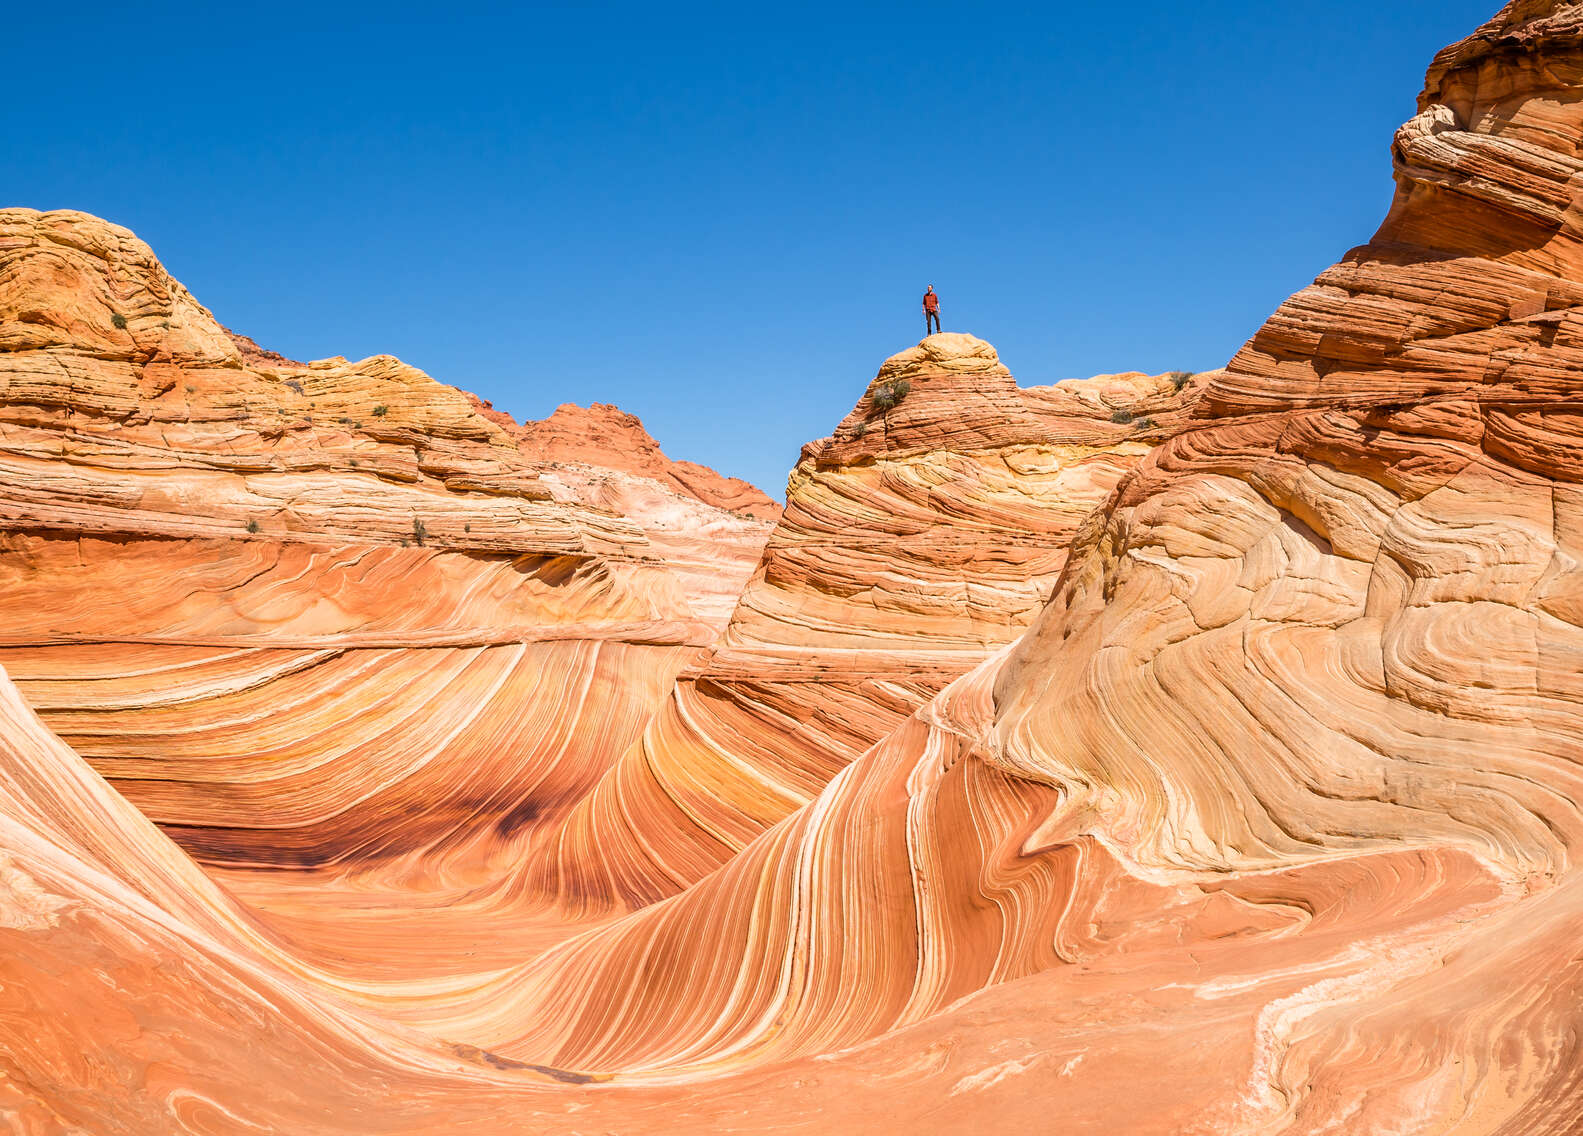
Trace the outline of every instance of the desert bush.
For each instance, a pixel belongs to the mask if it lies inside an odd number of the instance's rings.
[[[428,534],[425,526],[421,519],[414,518],[413,523],[413,539],[415,543],[421,547],[424,543],[425,539]]]
[[[246,530],[250,533],[255,534],[260,531],[260,526],[256,519],[250,519],[246,525]]]
[[[1119,424],[1130,424],[1134,419],[1134,415],[1132,411],[1128,409],[1122,408],[1113,411],[1110,416],[1110,420],[1114,423]]]
[[[1193,377],[1193,373],[1188,371],[1173,371],[1168,375],[1176,391],[1182,390]]]
[[[372,414],[376,417],[384,417],[388,412],[388,406],[384,405],[377,405],[372,410]]]
[[[910,382],[904,378],[880,384],[872,391],[871,400],[873,406],[883,412],[887,412],[906,398],[911,389]]]
[[[112,314],[112,322],[115,328],[123,330],[127,327],[127,320],[125,316],[119,313]]]

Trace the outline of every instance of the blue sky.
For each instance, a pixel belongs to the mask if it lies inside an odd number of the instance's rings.
[[[1285,296],[1372,234],[1390,201],[1389,139],[1410,114],[1431,54],[1492,16],[1498,0],[1334,0],[1328,4],[1138,2],[1118,11],[1094,4],[524,4],[25,7],[10,13],[0,203],[90,211],[131,227],[224,323],[296,358],[392,353],[521,417],[543,417],[561,402],[612,401],[639,415],[668,452],[754,481],[778,497],[803,441],[830,432],[886,357],[921,338],[918,296],[929,282],[941,293],[944,326],[988,338],[1024,386],[1115,370],[1203,369],[1223,364]]]

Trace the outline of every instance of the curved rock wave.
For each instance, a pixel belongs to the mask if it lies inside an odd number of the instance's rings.
[[[112,266],[95,278],[75,252],[7,259],[8,296],[106,294],[118,305],[12,303],[0,332],[22,362],[3,455],[53,472],[5,486],[5,557],[21,630],[3,649],[18,686],[0,685],[0,1106],[33,1127],[104,1131],[787,1130],[1566,1133],[1580,1115],[1580,825],[1578,537],[1583,375],[1576,346],[1583,231],[1573,200],[1583,122],[1583,4],[1520,0],[1432,64],[1419,112],[1393,146],[1398,194],[1377,236],[1284,305],[1223,371],[1187,388],[1141,375],[1021,392],[981,341],[940,335],[891,360],[836,434],[805,451],[780,522],[719,640],[638,520],[595,508],[543,470],[533,492],[498,493],[523,454],[443,399],[401,440],[366,445],[392,464],[375,494],[427,494],[462,531],[443,549],[388,527],[408,504],[376,506],[350,567],[335,570],[345,519],[314,512],[306,478],[271,543],[217,530],[168,479],[128,481],[121,450],[172,390],[116,337],[169,320],[171,366],[220,369],[237,349],[166,282],[157,305],[122,285],[93,225],[23,218]],[[63,629],[31,564],[71,565],[68,543],[113,579],[155,579],[140,557],[151,539],[182,549],[272,543],[281,568],[211,589],[125,603],[126,636],[84,585]],[[266,826],[201,869],[128,801],[141,791],[186,842],[241,800],[324,842],[319,872],[259,871]],[[412,621],[365,601],[330,602],[335,574],[430,562],[453,583],[424,588]],[[53,356],[77,360],[92,457],[62,412]],[[395,644],[428,625],[508,629],[498,641]],[[546,557],[512,589],[489,590],[498,555]],[[209,447],[208,463],[261,460],[253,442]],[[325,390],[373,380],[365,365],[334,364]],[[245,596],[246,617],[217,616],[211,594]],[[295,431],[279,460],[320,461]],[[367,811],[324,809],[361,788]]]
[[[717,636],[769,528],[636,473],[527,458],[515,438],[466,396],[389,357],[295,363],[229,335],[128,231],[81,214],[0,211],[0,560],[0,661],[51,726],[192,853],[214,866],[421,870],[472,884],[514,862],[524,834],[573,804],[635,738],[680,669]]]
[[[757,835],[814,799],[834,776],[954,680],[1018,637],[1032,621],[1065,563],[1067,547],[1081,522],[1158,440],[1180,425],[1200,386],[1186,376],[1117,375],[1021,390],[990,345],[967,334],[938,334],[889,360],[832,437],[808,445],[790,480],[786,508],[723,634],[706,660],[686,670],[644,733],[525,866],[516,890],[580,915],[640,907],[679,892],[741,853]],[[881,410],[874,397],[905,382],[901,401]]]

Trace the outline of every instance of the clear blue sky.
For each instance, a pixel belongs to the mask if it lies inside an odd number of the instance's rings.
[[[990,339],[1024,386],[1115,370],[1221,366],[1281,300],[1374,231],[1391,197],[1388,142],[1409,115],[1431,54],[1494,14],[1498,0],[1333,0],[1329,3],[853,4],[360,5],[22,5],[9,12],[0,202],[90,211],[131,227],[224,323],[296,358],[390,352],[521,417],[544,417],[560,402],[612,401],[640,415],[668,452],[753,480],[778,497],[802,442],[830,432],[886,357],[921,338],[920,292],[936,284],[946,327]]]

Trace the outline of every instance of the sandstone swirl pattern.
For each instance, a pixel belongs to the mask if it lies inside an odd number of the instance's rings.
[[[808,445],[789,482],[787,506],[725,632],[708,659],[683,673],[659,715],[523,872],[523,891],[577,913],[643,905],[676,893],[726,862],[771,825],[812,801],[835,774],[898,726],[944,686],[1020,635],[1049,593],[1078,525],[1163,434],[1179,425],[1196,390],[1187,378],[1130,374],[1020,390],[989,344],[967,335],[944,333],[890,359],[833,436]],[[911,390],[895,407],[880,411],[873,394],[900,380]]]
[[[1285,304],[1225,369],[1182,391],[1143,376],[1020,392],[982,342],[938,336],[886,364],[878,383],[908,377],[912,393],[885,413],[871,395],[797,466],[785,514],[718,641],[691,607],[689,575],[633,553],[644,524],[576,497],[501,497],[542,564],[497,591],[488,554],[451,566],[423,546],[294,519],[272,532],[311,531],[303,564],[232,578],[233,555],[196,555],[210,535],[175,491],[129,490],[114,444],[144,454],[140,395],[79,461],[58,412],[8,404],[40,474],[7,482],[5,570],[19,592],[0,706],[0,1113],[20,1132],[1004,1131],[1242,1133],[1572,1133],[1583,1110],[1579,735],[1582,673],[1583,291],[1583,4],[1520,0],[1433,63],[1418,114],[1395,138],[1397,197],[1378,235]],[[670,652],[657,694],[593,682],[590,698],[627,699],[629,741],[540,743],[554,714],[514,735],[515,767],[486,738],[518,721],[503,714],[450,769],[452,779],[481,763],[499,794],[466,799],[474,823],[438,822],[444,778],[398,806],[376,798],[449,743],[400,716],[400,684],[370,682],[393,702],[351,843],[309,849],[316,871],[243,870],[275,842],[166,827],[211,862],[205,872],[142,813],[204,799],[184,786],[139,802],[138,776],[101,780],[83,759],[207,767],[221,799],[278,767],[305,805],[334,794],[338,731],[250,769],[240,739],[276,726],[267,713],[206,719],[208,700],[332,665],[308,653],[396,649],[380,636],[429,634],[460,676],[498,650],[585,652],[533,673],[580,675],[606,654]],[[322,603],[339,550],[365,543],[454,573],[400,604]],[[104,518],[128,509],[213,579],[201,603],[160,596],[159,575]],[[432,713],[533,714],[555,689],[462,678],[417,689]],[[346,911],[339,942],[290,912],[326,889]],[[517,785],[577,768],[553,806],[524,817]],[[391,486],[471,509],[477,494],[422,471]],[[419,911],[440,895],[446,911],[359,922],[359,893]],[[31,356],[35,373],[92,352],[77,330]],[[62,522],[110,588],[75,585]],[[15,321],[67,327],[72,305],[27,301]],[[187,712],[203,747],[172,763],[160,738],[187,736]],[[322,701],[358,683],[304,681]],[[61,578],[55,593],[28,574],[37,563]],[[9,295],[50,294],[38,278]]]
[[[574,463],[528,460],[515,437],[463,395],[388,357],[295,364],[234,341],[128,232],[79,214],[0,211],[0,587],[0,662],[51,726],[154,820],[209,863],[362,865],[443,848],[449,861],[496,857],[531,820],[581,795],[639,730],[676,670],[714,637],[757,558],[768,527],[641,476]]]

